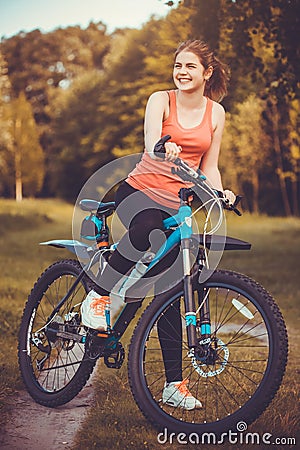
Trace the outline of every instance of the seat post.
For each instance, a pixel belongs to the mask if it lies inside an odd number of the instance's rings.
[[[109,246],[109,229],[107,225],[107,215],[103,213],[100,213],[100,215],[97,211],[96,216],[101,220],[102,224],[100,231],[100,235],[98,239],[97,237],[97,247],[100,248],[108,248]]]

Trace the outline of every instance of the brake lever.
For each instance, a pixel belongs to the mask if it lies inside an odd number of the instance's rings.
[[[233,204],[229,204],[229,201],[224,198],[224,195],[222,191],[217,190],[215,191],[220,199],[222,199],[224,209],[231,211],[232,211],[239,216],[243,216],[242,215],[241,211],[237,208],[237,206],[240,202],[243,197],[239,195],[237,195],[235,200]]]
[[[226,206],[225,205],[225,209],[232,211],[239,216],[242,216],[242,214],[240,210],[236,207],[241,200],[243,196],[237,195],[235,201],[231,206],[229,203],[228,207]]]
[[[155,144],[154,149],[154,154],[158,157],[162,159],[166,158],[165,157],[165,146],[164,148],[165,143],[172,137],[169,135],[165,135]]]

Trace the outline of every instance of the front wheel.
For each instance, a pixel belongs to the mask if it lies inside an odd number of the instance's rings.
[[[45,406],[55,407],[66,403],[76,396],[86,383],[93,370],[96,360],[92,361],[87,358],[84,341],[86,332],[81,324],[80,306],[87,293],[91,288],[90,281],[85,275],[73,292],[51,321],[48,320],[54,308],[67,293],[81,272],[80,263],[74,260],[62,260],[48,267],[35,284],[30,294],[24,310],[19,335],[19,365],[24,383],[29,393],[35,401]]]
[[[194,284],[195,293],[201,292],[202,298],[209,298],[211,333],[209,341],[203,340],[198,333],[198,348],[192,351],[188,348],[184,314],[183,292],[181,287],[175,287],[167,293],[156,298],[147,308],[136,327],[129,350],[129,379],[133,395],[143,414],[155,425],[162,429],[177,433],[214,433],[214,437],[230,430],[237,431],[237,424],[242,423],[250,424],[264,411],[273,398],[281,383],[287,360],[287,335],[284,322],[278,307],[271,296],[258,284],[246,276],[233,272],[220,270],[215,272],[203,285]],[[188,388],[192,395],[201,401],[202,408],[186,410],[182,401],[172,405],[162,396],[167,374],[171,375],[181,370],[179,378],[188,380]]]

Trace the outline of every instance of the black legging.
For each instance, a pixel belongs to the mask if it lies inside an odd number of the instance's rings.
[[[135,189],[125,182],[123,182],[117,191],[115,198],[117,213],[124,226],[129,230],[122,238],[118,244],[117,248],[113,253],[101,277],[101,283],[102,287],[100,293],[107,296],[123,275],[125,275],[150,247],[152,251],[156,252],[163,242],[165,238],[163,231],[163,220],[171,215],[176,214],[175,210],[165,208],[155,202],[141,191]],[[179,302],[175,302],[158,322],[158,333],[164,361],[167,382],[178,381],[182,380],[182,337],[181,320]],[[155,286],[155,293],[159,292],[163,285],[163,280],[160,280]]]

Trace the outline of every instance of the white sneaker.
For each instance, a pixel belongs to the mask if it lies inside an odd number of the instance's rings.
[[[81,305],[82,324],[90,328],[103,331],[107,331],[107,323],[106,318],[105,311],[110,305],[110,300],[109,296],[102,296],[93,290],[91,290]]]
[[[185,380],[176,382],[165,383],[165,386],[163,390],[162,401],[166,404],[170,406],[184,408],[182,409],[191,410],[197,408],[202,408],[201,402],[192,395],[188,389],[187,385],[190,380],[186,379]]]

